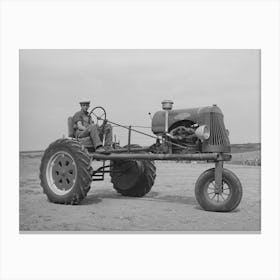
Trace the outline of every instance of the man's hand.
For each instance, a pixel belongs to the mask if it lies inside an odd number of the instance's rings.
[[[108,121],[105,119],[103,123],[100,127],[101,130],[105,132],[109,130],[110,129],[107,125]]]
[[[82,131],[86,130],[86,127],[82,125],[82,122],[80,121],[78,121],[77,124],[78,129]]]
[[[100,128],[104,129],[102,128],[105,128],[108,121],[105,119],[100,127]]]

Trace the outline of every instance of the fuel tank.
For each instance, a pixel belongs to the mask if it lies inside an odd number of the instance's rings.
[[[202,152],[230,152],[230,144],[228,134],[228,132],[225,127],[223,114],[221,110],[218,106],[214,105],[212,106],[200,107],[196,108],[182,109],[170,110],[168,117],[168,124],[169,130],[175,127],[177,123],[184,121],[188,121],[199,125],[208,125],[210,132],[210,137],[202,143]],[[152,121],[152,132],[157,135],[162,135],[165,130],[165,111],[159,111],[154,114]]]

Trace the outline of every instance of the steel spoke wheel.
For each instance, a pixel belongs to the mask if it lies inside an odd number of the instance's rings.
[[[215,187],[215,181],[211,182],[209,182],[208,188],[204,188],[207,192],[208,198],[214,202],[212,203],[223,203],[230,198],[231,192],[229,187],[223,180],[221,191],[217,191]]]
[[[222,185],[220,189],[215,187],[215,167],[202,173],[198,179],[195,186],[195,192],[196,198],[201,207],[205,210],[209,211],[226,212],[233,211],[239,204],[241,200],[242,196],[242,187],[241,183],[238,178],[234,173],[227,169],[223,169],[222,178]]]

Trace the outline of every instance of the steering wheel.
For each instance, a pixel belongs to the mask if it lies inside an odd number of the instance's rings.
[[[89,114],[92,118],[95,124],[96,124],[101,127],[102,126],[105,124],[106,118],[106,112],[104,108],[100,106],[96,106],[98,107],[94,107],[89,113]],[[101,124],[99,123],[101,120]]]

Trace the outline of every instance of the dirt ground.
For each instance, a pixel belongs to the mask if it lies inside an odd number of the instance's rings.
[[[197,232],[236,231],[261,231],[260,210],[260,179],[261,169],[257,166],[245,166],[228,164],[224,166],[236,174],[242,182],[243,188],[243,198],[238,208],[230,213],[224,213],[208,212],[201,209],[196,201],[194,193],[194,186],[198,176],[205,170],[214,166],[212,164],[192,163],[156,162],[157,170],[157,178],[151,192],[142,198],[126,198],[116,193],[111,184],[109,175],[105,175],[105,180],[100,182],[93,182],[87,197],[80,205],[61,205],[50,203],[40,187],[39,174],[40,157],[33,157],[29,155],[20,155],[20,168],[19,205],[20,211],[19,228],[20,232],[49,231],[88,231],[109,233],[134,231],[141,232],[188,232],[193,231]]]

